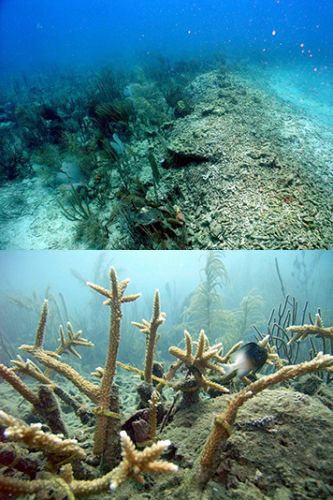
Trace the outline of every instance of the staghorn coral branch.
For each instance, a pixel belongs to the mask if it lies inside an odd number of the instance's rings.
[[[303,340],[309,335],[315,335],[333,340],[333,327],[323,327],[323,323],[319,312],[316,316],[316,320],[314,325],[310,325],[288,326],[287,331],[295,335],[289,340],[288,345],[289,345],[297,341]]]
[[[248,400],[271,385],[312,372],[330,369],[333,365],[333,356],[325,355],[319,353],[313,360],[296,365],[285,366],[271,375],[267,375],[252,383],[231,398],[225,411],[217,416],[215,419],[213,427],[207,439],[200,457],[201,471],[201,476],[199,480],[204,485],[214,472],[218,456],[218,451],[220,447],[230,436],[237,414],[239,408]]]
[[[133,478],[140,483],[144,482],[143,472],[149,472],[158,473],[175,472],[179,469],[177,466],[171,463],[165,461],[159,460],[161,453],[171,445],[169,440],[160,441],[146,448],[142,451],[137,451],[132,441],[125,431],[121,431],[120,435],[122,450],[122,461],[117,468],[113,470],[111,485],[110,486],[111,490],[115,490],[120,484],[129,478]]]
[[[56,352],[60,357],[63,353],[67,352],[71,353],[75,356],[81,359],[81,355],[75,350],[74,346],[78,346],[91,347],[95,345],[88,340],[82,337],[82,330],[75,332],[70,322],[67,322],[66,326],[67,328],[67,338],[66,338],[63,327],[64,326],[60,325],[59,330],[60,340],[60,344],[56,351]]]
[[[39,399],[37,395],[17,376],[13,369],[11,369],[0,363],[0,376],[5,380],[25,399],[29,402],[35,407],[37,407],[39,403]]]
[[[18,355],[16,360],[11,360],[14,366],[13,371],[20,372],[25,374],[33,378],[43,384],[49,385],[53,390],[56,395],[67,405],[71,407],[83,423],[87,422],[91,416],[88,411],[83,408],[81,404],[76,401],[76,400],[60,387],[57,385],[43,373],[35,363],[28,359],[25,362],[22,357]]]
[[[17,355],[17,359],[11,361],[14,366],[12,371],[19,372],[23,373],[29,376],[42,383],[43,384],[48,384],[53,385],[52,381],[43,373],[35,363],[28,359],[25,362],[20,355]]]
[[[119,421],[114,418],[115,409],[118,408],[116,392],[113,388],[117,357],[120,339],[120,326],[122,317],[121,304],[134,301],[142,295],[140,294],[132,295],[125,297],[124,296],[129,280],[118,281],[115,269],[111,267],[110,274],[110,290],[88,282],[87,285],[109,299],[103,303],[110,306],[109,344],[98,397],[98,406],[99,404],[94,440],[94,453],[98,455],[103,455],[103,461],[108,468],[115,463],[119,447],[118,432]]]
[[[221,343],[210,347],[208,343],[208,340],[203,330],[200,331],[197,347],[195,355],[192,354],[193,346],[193,341],[191,335],[185,330],[184,334],[186,349],[185,351],[175,346],[169,347],[169,353],[177,358],[187,366],[187,368],[195,368],[203,375],[207,369],[214,371],[221,375],[224,374],[224,370],[215,362],[220,360],[218,353],[221,347]]]
[[[43,491],[47,491],[50,487],[54,486],[55,482],[49,479],[36,479],[29,481],[20,479],[13,477],[9,477],[0,475],[0,491],[12,495],[31,495]]]
[[[160,441],[146,448],[142,451],[137,451],[133,443],[125,431],[121,431],[122,461],[116,468],[99,478],[91,480],[74,480],[71,468],[62,468],[61,476],[51,476],[50,479],[40,479],[29,481],[19,479],[11,477],[0,476],[0,491],[16,495],[23,494],[32,494],[58,487],[59,491],[67,494],[69,499],[73,499],[74,495],[81,496],[85,496],[100,493],[108,489],[114,490],[124,482],[129,479],[133,479],[140,483],[144,482],[143,473],[169,473],[178,471],[178,467],[170,462],[164,461],[159,459],[161,454],[170,444],[169,440]]]
[[[35,348],[42,348],[43,344],[44,336],[48,313],[48,301],[49,300],[45,299],[41,309],[41,312],[38,326],[36,331],[35,338]]]
[[[265,348],[267,352],[267,358],[266,363],[272,365],[273,365],[278,369],[282,368],[287,362],[287,360],[283,359],[278,355],[276,346],[269,344],[270,336],[266,335],[263,339],[258,342],[258,346]]]
[[[215,357],[218,362],[224,364],[228,362],[233,353],[239,350],[243,343],[243,341],[240,341],[232,346],[230,350],[225,354],[217,354]]]
[[[77,445],[76,440],[64,439],[59,435],[43,432],[41,429],[41,424],[31,424],[30,426],[0,410],[0,424],[6,427],[6,429],[4,433],[5,437],[12,441],[17,441],[23,443],[30,449],[38,449],[48,456],[49,460],[56,464],[59,461],[70,461],[74,458],[84,459],[86,455],[83,449]]]
[[[24,345],[19,348],[30,353],[41,363],[48,368],[54,370],[58,373],[66,378],[70,381],[83,393],[92,401],[96,403],[98,399],[99,391],[99,386],[88,381],[78,372],[70,366],[53,357],[45,351],[41,349],[35,349],[30,346]]]
[[[140,323],[132,322],[133,325],[137,327],[140,331],[148,336],[146,347],[145,365],[144,376],[145,383],[152,384],[152,376],[154,355],[155,347],[156,347],[157,331],[160,325],[162,325],[165,320],[166,315],[160,309],[160,297],[159,292],[160,291],[156,290],[154,295],[153,310],[151,319],[149,322],[144,320]]]

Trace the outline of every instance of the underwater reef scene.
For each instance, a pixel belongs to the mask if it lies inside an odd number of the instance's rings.
[[[173,61],[160,56],[145,66],[122,72],[106,68],[94,74],[48,73],[16,79],[0,97],[1,142],[0,177],[1,235],[1,248],[182,249],[204,248],[263,249],[331,248],[333,244],[332,202],[333,198],[332,177],[333,129],[309,117],[291,103],[262,88],[240,67],[229,66],[220,54],[210,61],[186,60]]]
[[[69,9],[67,0],[2,0],[0,11],[0,160],[0,249],[330,249],[333,244],[333,169],[333,101],[332,0],[196,0],[125,0],[121,2],[73,0]]]
[[[332,252],[127,252],[5,252],[1,290],[0,361],[0,498],[150,498],[311,499],[328,499],[332,497],[333,367]],[[140,281],[123,279],[129,268]],[[35,292],[31,291],[32,282],[40,283]],[[22,273],[30,260],[30,270]]]

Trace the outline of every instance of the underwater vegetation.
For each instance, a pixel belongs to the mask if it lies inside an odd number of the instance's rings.
[[[31,408],[21,419],[5,409],[12,406],[4,399],[0,414],[0,491],[9,498],[33,494],[37,498],[72,498],[113,492],[119,498],[155,496],[162,499],[181,494],[184,498],[231,494],[230,498],[240,498],[243,482],[250,492],[260,498],[274,493],[288,495],[295,481],[299,498],[329,498],[332,493],[331,468],[332,449],[328,443],[323,449],[320,439],[328,442],[332,427],[333,327],[325,326],[320,312],[306,320],[307,305],[303,308],[299,322],[297,301],[286,296],[284,303],[271,314],[266,328],[256,328],[259,340],[245,344],[241,336],[227,351],[220,341],[212,342],[202,328],[198,334],[185,330],[183,343],[169,346],[172,362],[166,367],[157,356],[157,348],[167,316],[162,310],[160,292],[155,290],[150,320],[131,322],[145,347],[143,369],[118,359],[126,305],[140,300],[141,293],[127,293],[129,279],[119,280],[113,266],[109,272],[110,288],[91,282],[85,283],[110,311],[104,364],[96,368],[91,376],[74,368],[74,361],[96,347],[68,322],[59,328],[59,343],[50,349],[46,331],[49,313],[49,301],[44,299],[34,337],[27,332],[30,342],[19,346],[28,358],[17,356],[10,366],[0,363],[0,376]],[[213,290],[226,280],[226,270],[213,252],[206,263],[203,283]],[[307,445],[316,456],[304,474],[297,472],[307,455]],[[292,452],[294,465],[289,463],[289,477],[278,458]],[[127,398],[128,390],[138,395],[135,403]],[[275,471],[265,476],[265,470],[270,468],[273,460]],[[260,456],[265,465],[253,469]],[[297,437],[307,431],[307,443]],[[295,458],[298,448],[300,452],[299,464]],[[209,322],[211,337],[215,327]],[[74,276],[81,281],[81,276],[75,271]],[[135,385],[133,374],[140,379]],[[6,392],[5,384],[1,384],[1,391]],[[246,466],[252,472],[247,478]],[[155,474],[155,481],[147,477]],[[317,349],[321,343],[324,352]],[[127,379],[119,375],[119,369]]]
[[[332,190],[330,160],[333,148],[319,127],[308,118],[257,87],[237,68],[229,67],[222,58],[212,58],[200,62],[193,60],[173,61],[158,57],[124,73],[108,67],[94,74],[48,73],[16,79],[0,96],[0,203],[8,235],[3,237],[2,248],[15,244],[10,230],[21,217],[33,217],[48,200],[47,209],[34,224],[34,234],[28,246],[67,248],[186,249],[199,248],[329,248],[332,244]],[[21,191],[25,202],[12,196],[11,186]],[[57,221],[57,229],[50,223],[50,219]]]

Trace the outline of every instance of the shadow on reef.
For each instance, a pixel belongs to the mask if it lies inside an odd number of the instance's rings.
[[[257,88],[236,68],[229,68],[221,56],[208,61],[169,61],[160,57],[153,63],[121,73],[107,68],[94,75],[60,74],[47,73],[34,77],[13,80],[11,86],[0,96],[0,179],[4,185],[0,193],[3,221],[10,223],[27,213],[29,208],[17,189],[15,199],[4,188],[13,182],[38,180],[58,202],[52,209],[55,218],[61,218],[69,229],[72,247],[105,248],[151,248],[155,249],[192,248],[327,248],[332,246],[331,202],[333,194],[329,180],[332,176],[328,159],[332,156],[332,140],[295,109],[292,116],[289,107]],[[47,234],[40,234],[45,246],[49,246]],[[40,224],[39,232],[48,231],[45,224]],[[32,189],[41,191],[41,187],[31,182]]]
[[[110,311],[108,346],[104,366],[96,368],[92,375],[94,382],[63,361],[64,355],[80,356],[76,348],[87,347],[92,350],[94,346],[68,323],[65,332],[61,326],[59,347],[52,351],[44,347],[45,331],[48,315],[48,300],[44,302],[33,344],[24,344],[19,348],[36,360],[17,358],[11,368],[0,363],[0,376],[33,407],[30,419],[22,420],[0,410],[0,491],[8,498],[32,494],[39,498],[73,498],[77,496],[92,496],[110,489],[121,498],[151,494],[161,499],[179,494],[189,498],[202,498],[203,492],[215,496],[224,492],[236,499],[247,489],[261,499],[267,494],[282,494],[289,490],[303,498],[327,498],[333,493],[329,466],[333,450],[327,442],[332,431],[332,387],[328,377],[314,380],[313,373],[333,374],[333,356],[319,352],[310,360],[292,364],[281,358],[269,332],[258,341],[256,352],[266,352],[258,365],[249,365],[244,372],[244,346],[240,340],[225,354],[221,343],[211,345],[203,329],[196,340],[187,330],[184,336],[184,347],[171,346],[169,352],[176,359],[165,372],[156,359],[156,347],[166,315],[161,311],[159,290],[155,290],[151,320],[131,323],[144,335],[146,348],[144,370],[125,364],[117,359],[120,341],[123,306],[140,298],[138,293],[126,295],[129,280],[118,280],[115,270],[110,268],[110,290],[88,281],[87,286],[103,296],[104,304]],[[142,380],[136,388],[139,400],[138,409],[124,418],[125,409],[121,404],[121,387],[115,381],[117,367],[140,376]],[[333,328],[324,326],[319,313],[312,324],[286,326],[289,347],[314,336],[332,342]],[[71,437],[72,421],[67,418],[72,411],[80,419],[79,442]],[[289,382],[304,375],[312,375],[293,387]],[[163,475],[154,482],[145,480],[148,473]],[[304,469],[308,450],[315,458]],[[286,465],[282,458],[292,453],[293,463]],[[76,387],[78,394],[62,383],[64,379]],[[26,383],[26,377],[35,380],[31,386]],[[265,391],[278,383],[279,389]],[[135,487],[130,478],[143,485]],[[87,438],[93,429],[93,442]],[[297,481],[297,488],[293,486],[294,474]],[[163,478],[164,473],[169,473],[169,479]],[[262,368],[267,374],[258,374]]]

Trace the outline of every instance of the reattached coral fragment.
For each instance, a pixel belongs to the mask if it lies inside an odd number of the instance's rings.
[[[110,487],[112,491],[127,479],[132,478],[140,483],[144,483],[144,478],[143,473],[147,472],[152,473],[162,473],[175,472],[179,469],[177,466],[169,462],[159,459],[161,454],[171,445],[170,440],[162,440],[146,448],[142,451],[137,451],[133,443],[125,431],[121,431],[120,435],[122,450],[122,461],[118,467],[113,472]]]

